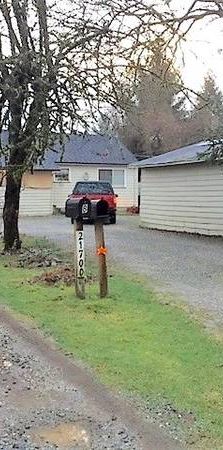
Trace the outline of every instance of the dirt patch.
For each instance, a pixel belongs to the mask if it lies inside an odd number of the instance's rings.
[[[29,249],[23,249],[18,255],[16,262],[16,266],[19,267],[23,268],[50,267],[55,267],[62,264],[62,260],[57,257],[53,252],[51,249],[43,249],[31,248]]]
[[[61,448],[73,448],[74,445],[79,447],[77,449],[86,450],[90,448],[90,440],[89,433],[86,429],[85,424],[80,422],[78,423],[64,423],[54,427],[42,427],[35,430],[31,433],[31,437],[36,444],[49,443],[58,446]]]
[[[61,267],[55,268],[54,270],[45,272],[40,275],[35,277],[31,282],[34,283],[42,283],[46,284],[50,286],[61,283],[63,283],[69,286],[73,285],[75,281],[75,271],[73,267],[71,266],[63,266]],[[86,282],[90,283],[95,281],[96,277],[91,274],[89,274],[88,273]]]
[[[41,274],[40,276],[36,276],[32,281],[34,283],[43,283],[49,285],[53,285],[59,283],[63,283],[69,286],[70,285],[74,284],[75,280],[75,270],[68,266],[63,267],[57,268],[52,271],[48,271]]]

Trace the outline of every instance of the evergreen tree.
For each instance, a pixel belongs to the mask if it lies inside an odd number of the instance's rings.
[[[151,52],[148,59],[148,63],[149,71],[142,72],[138,82],[134,87],[132,97],[126,109],[126,116],[124,125],[120,131],[121,136],[130,149],[136,153],[142,153],[146,155],[150,155],[159,154],[165,151],[175,148],[181,144],[182,140],[182,130],[185,126],[184,122],[185,112],[184,100],[180,94],[181,79],[179,71],[175,68],[173,60],[168,54],[165,41],[163,39],[157,38],[151,47]]]
[[[197,125],[197,139],[203,140],[204,139],[218,139],[223,137],[223,95],[216,83],[214,76],[210,72],[205,77],[203,86],[199,95],[197,101],[194,111],[193,110],[194,119]]]

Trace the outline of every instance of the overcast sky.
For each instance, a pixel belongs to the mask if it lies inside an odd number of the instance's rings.
[[[223,19],[219,19],[211,22],[210,20],[206,21],[202,20],[196,24],[190,33],[186,42],[183,47],[184,51],[183,53],[185,58],[185,66],[183,69],[183,75],[186,84],[195,89],[199,89],[203,78],[209,69],[216,75],[217,82],[223,91]],[[193,0],[172,0],[172,5],[174,5],[176,9],[187,9],[191,4]]]

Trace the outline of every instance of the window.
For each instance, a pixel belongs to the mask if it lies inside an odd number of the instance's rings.
[[[99,181],[106,181],[111,183],[113,187],[125,187],[125,169],[99,169],[99,176],[98,174]]]
[[[70,178],[69,169],[62,169],[54,173],[54,182],[69,182],[70,180]]]
[[[113,172],[113,182],[114,186],[119,187],[125,187],[125,171],[122,169],[114,169]]]
[[[93,182],[77,182],[73,190],[73,194],[79,194],[83,195],[90,194],[114,194],[114,192],[110,183],[102,181],[95,181]]]
[[[99,169],[99,181],[106,181],[111,183],[112,185],[112,170],[108,169]]]

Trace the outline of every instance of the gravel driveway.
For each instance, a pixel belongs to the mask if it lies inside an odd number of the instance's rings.
[[[7,311],[0,309],[0,316],[0,449],[5,450],[15,449],[24,450],[49,450],[53,449],[68,450],[180,450],[181,445],[164,434],[159,427],[146,421],[134,407],[130,405],[123,399],[119,399],[110,393],[83,368],[75,363],[69,356],[65,356],[39,333],[14,319]]]
[[[137,217],[119,216],[116,225],[110,225],[105,227],[107,245],[109,249],[109,255],[112,260],[133,272],[145,275],[156,283],[162,289],[170,290],[183,297],[187,303],[208,313],[218,326],[223,323],[223,239],[187,235],[139,229]],[[41,218],[21,218],[21,232],[36,236],[45,236],[68,248],[72,245],[72,228],[69,220],[63,216],[53,216]],[[93,226],[86,224],[85,231],[86,248],[90,252],[94,252],[94,245]]]

